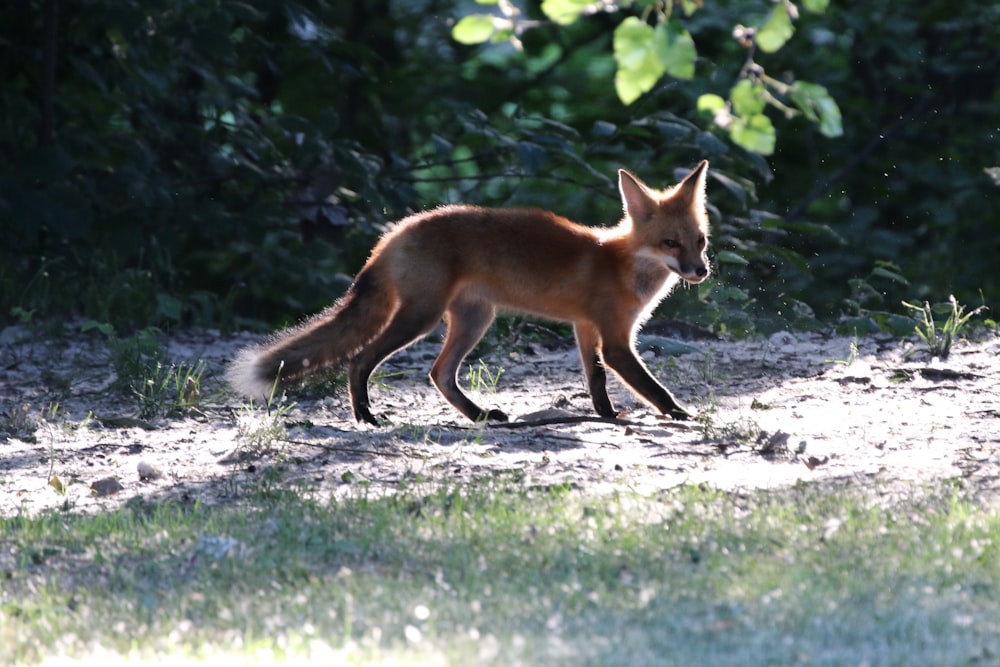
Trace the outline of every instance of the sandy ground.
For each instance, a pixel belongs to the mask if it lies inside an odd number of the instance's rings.
[[[642,354],[655,374],[701,417],[684,424],[657,417],[616,383],[611,390],[617,405],[628,410],[617,424],[594,419],[575,349],[556,339],[492,352],[482,359],[492,373],[503,370],[495,389],[477,395],[480,403],[532,423],[484,427],[469,423],[438,395],[425,376],[439,345],[433,337],[391,358],[372,388],[373,410],[390,420],[387,426],[374,428],[352,421],[345,391],[324,397],[314,391],[289,397],[296,404],[279,418],[279,438],[261,451],[250,446],[244,433],[260,420],[276,419],[254,410],[226,391],[221,380],[224,363],[254,336],[224,336],[210,332],[180,332],[164,340],[170,362],[205,362],[199,406],[184,413],[150,419],[136,419],[136,400],[114,389],[107,347],[97,333],[45,339],[33,330],[14,326],[0,333],[0,517],[55,508],[83,511],[111,508],[138,498],[224,503],[279,476],[323,495],[356,492],[361,485],[377,493],[424,481],[459,483],[475,478],[512,476],[536,485],[571,484],[598,492],[628,488],[644,493],[699,482],[725,490],[772,489],[806,482],[863,486],[885,495],[905,494],[943,480],[959,480],[989,502],[1000,502],[1000,338],[958,343],[945,361],[920,353],[903,356],[912,345],[885,338],[853,339],[816,334],[780,333],[758,341],[727,341],[704,337],[683,342],[687,352],[673,357],[648,350]],[[674,339],[652,334],[641,339],[642,346],[679,347]]]

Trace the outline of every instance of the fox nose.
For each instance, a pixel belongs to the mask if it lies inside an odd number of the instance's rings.
[[[693,275],[700,278],[704,278],[708,273],[707,267],[703,264],[698,265],[682,264],[680,268],[683,275]]]

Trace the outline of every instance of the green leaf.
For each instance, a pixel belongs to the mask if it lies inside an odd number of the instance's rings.
[[[86,320],[81,326],[81,332],[87,332],[94,329],[107,336],[114,336],[115,332],[114,326],[108,323],[100,322],[93,320]]]
[[[700,6],[700,3],[695,0],[682,0],[682,7],[685,15],[688,16],[692,15]]]
[[[783,1],[776,4],[763,25],[756,31],[756,42],[762,51],[772,53],[781,48],[794,33],[794,29],[786,5]]]
[[[618,130],[616,125],[608,121],[598,120],[593,125],[591,129],[591,134],[596,137],[601,138],[605,138],[613,136]]]
[[[567,25],[576,21],[584,10],[586,8],[594,2],[591,0],[543,0],[541,7],[542,11],[553,21],[561,25]]]
[[[695,145],[708,157],[714,157],[724,155],[728,153],[730,149],[728,144],[722,141],[711,132],[706,131],[699,133],[695,141]]]
[[[630,104],[652,88],[666,72],[679,79],[691,79],[694,75],[694,66],[697,53],[692,37],[677,20],[658,24],[655,29],[636,17],[627,17],[615,30],[613,47],[618,66],[615,82],[617,94],[624,104]]]
[[[716,113],[726,108],[726,102],[721,96],[713,94],[702,94],[697,101],[697,111],[702,112],[708,112],[714,115]]]
[[[820,132],[826,137],[837,137],[843,134],[841,113],[837,104],[824,86],[807,82],[797,81],[789,91],[790,98],[809,120],[819,123]]]
[[[66,494],[66,486],[60,479],[57,475],[52,475],[49,480],[48,485],[54,489],[56,493],[62,496]]]
[[[161,293],[157,295],[157,315],[161,316],[174,322],[181,322],[183,311],[183,303],[177,298],[167,294]]]
[[[266,15],[262,12],[248,3],[244,2],[229,2],[226,7],[227,13],[232,17],[243,22],[251,22],[263,20]]]
[[[497,29],[490,40],[491,43],[497,44],[509,41],[517,35],[512,28]]]
[[[463,18],[452,28],[452,37],[457,41],[464,44],[479,44],[488,41],[494,32],[494,18],[492,15],[480,14],[473,14]]]
[[[829,5],[829,0],[803,0],[803,6],[809,11],[815,13],[824,13]]]
[[[846,240],[839,234],[826,224],[804,221],[781,221],[781,229],[788,231],[793,231],[805,235],[809,234],[814,235],[821,235],[829,237],[835,242],[841,244],[846,244]]]
[[[776,136],[773,125],[768,117],[761,113],[746,118],[740,117],[735,119],[730,128],[730,135],[735,143],[748,150],[763,155],[771,155],[774,151]]]
[[[665,71],[665,67],[657,52],[654,42],[654,29],[636,17],[627,17],[614,31],[613,49],[618,66],[615,79],[616,91],[621,101],[628,106],[656,84]]]
[[[881,266],[877,266],[872,269],[871,275],[881,277],[907,286],[910,282],[903,276],[900,273],[893,271]]]
[[[679,79],[689,80],[694,77],[695,63],[697,52],[694,42],[690,34],[681,24],[678,20],[672,20],[665,23],[661,23],[656,26],[653,39],[659,57],[664,66],[666,73]]]
[[[766,106],[765,85],[758,82],[753,82],[748,79],[742,79],[730,90],[730,99],[732,103],[734,112],[739,116],[748,117],[761,113]]]
[[[711,175],[714,180],[722,185],[744,205],[746,204],[748,197],[748,188],[743,184],[714,169]]]
[[[844,334],[858,335],[879,333],[879,326],[872,318],[865,316],[849,316],[841,319],[837,327],[838,332]],[[912,330],[912,321],[910,321],[910,330]]]
[[[668,120],[654,120],[653,124],[657,129],[661,137],[666,141],[673,142],[687,141],[693,135],[698,132],[698,128],[684,122]]]
[[[727,263],[743,265],[748,265],[749,263],[745,258],[732,251],[723,250],[716,253],[716,260],[721,263]]]

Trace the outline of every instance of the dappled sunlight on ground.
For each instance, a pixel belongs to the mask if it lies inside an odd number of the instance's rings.
[[[430,385],[426,375],[439,344],[427,340],[391,358],[372,385],[373,411],[386,417],[390,425],[376,428],[353,422],[345,391],[294,395],[279,406],[251,409],[222,387],[222,364],[252,338],[183,331],[167,341],[167,358],[173,362],[206,361],[199,404],[183,414],[137,419],[134,399],[112,390],[107,351],[99,338],[78,336],[48,342],[16,328],[5,332],[0,350],[5,374],[5,437],[0,443],[0,513],[33,512],[49,507],[106,508],[136,497],[180,497],[210,503],[224,502],[272,474],[320,493],[391,492],[400,485],[431,481],[460,482],[481,476],[514,475],[538,484],[569,484],[609,490],[625,486],[645,493],[694,482],[725,489],[777,488],[804,482],[833,481],[901,492],[911,483],[965,477],[991,497],[1000,489],[1000,435],[995,426],[1000,407],[998,339],[958,344],[946,361],[915,354],[904,358],[906,346],[888,338],[853,339],[812,334],[777,334],[764,341],[688,340],[689,352],[675,358],[643,354],[654,374],[700,416],[691,423],[657,417],[614,380],[611,394],[624,413],[616,424],[594,418],[575,350],[556,341],[491,352],[482,359],[493,375],[502,370],[495,388],[482,384],[477,400],[535,425],[475,425],[464,420]],[[122,489],[94,487],[95,481],[117,479]],[[250,443],[248,423],[264,433]],[[25,425],[12,424],[18,414]]]

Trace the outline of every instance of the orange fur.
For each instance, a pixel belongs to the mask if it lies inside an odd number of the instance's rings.
[[[611,369],[640,397],[661,412],[681,419],[688,416],[670,393],[652,377],[633,351],[635,332],[680,278],[696,284],[709,275],[705,253],[708,231],[704,192],[707,162],[703,161],[679,184],[665,191],[652,190],[624,169],[618,174],[625,215],[614,228],[588,228],[544,210],[446,206],[405,218],[382,238],[343,299],[299,326],[282,332],[264,345],[243,350],[227,371],[232,387],[250,396],[267,395],[276,380],[283,384],[298,380],[320,368],[348,363],[352,408],[357,419],[377,423],[370,410],[367,387],[369,376],[386,357],[430,332],[443,317],[448,327],[444,345],[431,370],[431,378],[444,397],[469,419],[507,419],[500,410],[482,410],[457,387],[457,373],[462,361],[491,324],[499,308],[572,323],[596,411],[607,418],[616,415],[606,390],[605,366]]]

